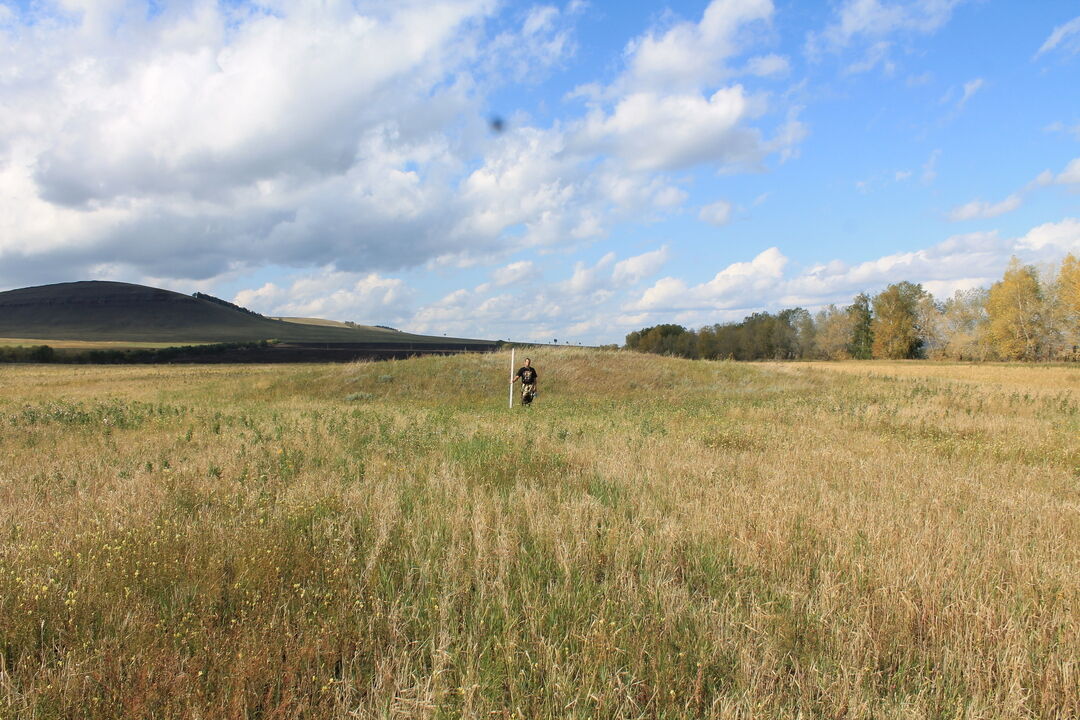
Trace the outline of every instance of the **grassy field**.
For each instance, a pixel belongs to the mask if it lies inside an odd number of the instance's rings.
[[[561,349],[533,353],[543,392],[532,408],[506,410],[506,356],[474,355],[330,366],[137,367],[11,366],[0,369],[0,718],[1057,718],[1080,718],[1080,371],[1075,368],[896,364],[752,365]]]

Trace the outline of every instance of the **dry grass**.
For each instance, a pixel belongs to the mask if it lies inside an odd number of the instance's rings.
[[[505,357],[476,355],[342,366],[238,367],[7,367],[0,376],[0,718],[402,717],[655,718],[1072,718],[1080,715],[1080,489],[1080,398],[1068,368],[978,368],[979,376],[931,377],[936,366],[851,365],[856,375],[813,367],[737,365],[566,349],[535,356],[544,392],[533,409],[505,410]]]
[[[983,385],[993,388],[1007,387],[1028,392],[1053,392],[1068,390],[1074,394],[1080,393],[1080,366],[1073,364],[983,363],[970,363],[927,361],[861,361],[857,362],[830,362],[784,363],[776,365],[788,368],[810,368],[849,373],[871,377],[938,379]]]

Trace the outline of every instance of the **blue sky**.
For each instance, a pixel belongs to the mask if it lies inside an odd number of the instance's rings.
[[[59,3],[0,0],[0,289],[80,279],[113,279],[216,294],[268,314],[318,316],[438,334],[593,343],[620,342],[627,331],[666,321],[698,326],[798,304],[813,310],[902,279],[922,283],[939,297],[996,280],[1012,256],[1047,267],[1080,248],[1080,6],[1073,0],[886,0],[506,3],[484,0],[223,3],[69,0]]]

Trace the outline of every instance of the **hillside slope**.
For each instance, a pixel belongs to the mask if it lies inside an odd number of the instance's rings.
[[[260,316],[204,299],[162,289],[126,283],[103,281],[83,281],[24,288],[0,293],[0,337],[73,340],[193,343],[198,342],[244,342],[273,339],[295,343],[435,344],[446,346],[465,343],[464,339],[416,335],[373,328],[358,329],[286,322]],[[486,341],[467,341],[471,344],[490,344]]]

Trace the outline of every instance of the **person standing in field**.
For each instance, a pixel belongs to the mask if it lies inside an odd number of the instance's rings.
[[[522,404],[529,405],[535,396],[537,391],[537,379],[538,375],[535,369],[531,365],[531,359],[525,358],[523,367],[519,368],[515,376],[511,378],[510,383],[512,384],[520,379],[522,383],[521,396]]]

